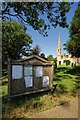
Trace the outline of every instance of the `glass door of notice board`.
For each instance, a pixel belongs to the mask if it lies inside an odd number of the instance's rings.
[[[41,89],[42,87],[42,83],[43,71],[43,66],[35,66],[35,81],[34,85],[36,89]]]
[[[24,65],[24,77],[26,88],[31,87],[33,87],[33,83],[32,70],[32,66],[30,65]]]

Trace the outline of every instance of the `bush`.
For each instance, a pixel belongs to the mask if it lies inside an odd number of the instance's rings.
[[[68,60],[64,60],[64,64],[65,62],[67,66],[70,65],[70,61]]]
[[[80,81],[78,81],[80,80],[76,81],[76,89],[80,89]]]

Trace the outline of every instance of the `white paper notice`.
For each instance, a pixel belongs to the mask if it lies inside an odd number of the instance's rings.
[[[24,76],[26,77],[32,75],[32,66],[24,66]]]
[[[20,65],[13,65],[12,68],[12,79],[18,79],[22,78],[22,66]]]
[[[36,77],[41,77],[43,72],[42,66],[37,66],[36,69]]]
[[[43,76],[43,87],[45,87],[49,85],[49,76]]]
[[[32,87],[33,86],[32,77],[24,77],[25,81],[26,87]]]

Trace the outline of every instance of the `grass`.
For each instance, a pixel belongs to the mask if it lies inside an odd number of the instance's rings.
[[[6,84],[4,85],[2,85],[2,95],[3,97],[8,95],[8,85]]]
[[[72,91],[72,93],[75,92],[76,92],[76,91],[80,86],[80,84],[78,84],[79,82],[80,75],[80,71],[79,66],[73,67],[73,68],[70,66],[65,66],[67,67],[63,66],[58,66],[58,67],[55,71],[54,79],[53,83],[56,84],[58,84],[57,89],[58,92],[62,92],[62,93],[66,91],[71,93]],[[74,73],[71,72],[74,71]]]
[[[3,104],[2,108],[3,108],[2,110],[3,114],[3,118],[27,118],[33,115],[34,115],[39,112],[45,111],[52,108],[60,105],[67,104],[72,100],[74,100],[76,95],[77,90],[80,86],[80,84],[78,84],[80,80],[80,74],[79,76],[80,70],[76,70],[74,69],[78,69],[76,68],[71,68],[69,65],[68,67],[62,66],[58,66],[58,67],[55,71],[54,75],[54,79],[53,84],[57,84],[57,87],[54,93],[48,92],[50,91],[46,92],[38,93],[25,96],[22,96],[13,98],[9,101],[4,102],[5,101],[3,100],[4,104],[3,102]],[[2,96],[4,97],[8,94],[7,91],[8,87],[7,84],[3,84],[2,89]],[[73,69],[76,71],[75,74],[72,74],[72,71]]]
[[[63,95],[59,95],[59,97],[56,93],[54,94],[50,94],[50,92],[46,92],[44,93],[37,94],[30,96],[31,95],[27,96],[23,96],[15,98],[11,99],[13,100],[7,101],[7,102],[3,104],[3,117],[6,118],[26,118],[36,114],[36,113],[48,110],[48,109],[61,105],[68,103],[71,101],[71,98],[73,101],[74,97],[68,94],[64,95],[63,93]]]

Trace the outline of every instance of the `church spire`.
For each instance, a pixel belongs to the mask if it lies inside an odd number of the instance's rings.
[[[60,33],[58,37],[58,42],[57,51],[57,55],[61,55],[61,49],[62,51],[61,46],[60,37]]]

